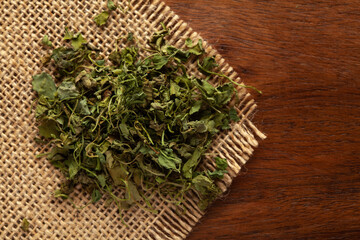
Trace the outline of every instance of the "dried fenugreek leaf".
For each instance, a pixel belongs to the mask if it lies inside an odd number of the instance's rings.
[[[53,46],[51,41],[49,39],[48,35],[44,35],[43,39],[42,40],[42,44],[46,45],[47,46],[52,47]]]
[[[105,24],[106,24],[106,23],[108,19],[110,14],[109,11],[104,11],[102,12],[94,18],[94,22],[99,26],[101,26]]]
[[[112,64],[108,65],[105,60],[99,56],[98,51],[85,40],[80,33],[75,34],[66,28],[64,39],[70,42],[70,46],[57,47],[52,50],[51,59],[56,69],[52,74],[58,83],[46,72],[33,77],[33,87],[39,97],[36,109],[36,117],[39,123],[39,134],[54,145],[48,155],[48,160],[64,174],[67,180],[55,193],[56,197],[69,198],[76,184],[82,184],[91,194],[91,202],[95,203],[104,195],[109,195],[120,208],[125,209],[143,201],[147,202],[144,193],[150,189],[155,189],[165,196],[177,196],[173,201],[181,201],[183,195],[190,190],[196,191],[201,199],[200,206],[204,208],[222,193],[213,181],[223,177],[226,172],[227,163],[225,159],[215,157],[216,167],[215,171],[199,171],[198,167],[202,160],[214,137],[218,132],[229,128],[229,122],[239,120],[236,110],[228,105],[236,93],[233,81],[220,73],[213,72],[217,65],[213,57],[203,58],[204,52],[201,39],[195,44],[190,40],[186,40],[186,48],[180,49],[168,44],[165,38],[170,32],[164,25],[162,30],[154,34],[149,41],[151,55],[145,58],[139,56],[139,49],[130,33],[125,36],[128,46],[114,51],[108,56]],[[198,62],[199,69],[207,76],[217,75],[230,81],[217,87],[208,82],[209,77],[201,79],[187,73],[187,62],[191,57]],[[123,188],[126,193],[123,200],[113,194],[113,187]],[[108,14],[96,18],[99,24],[105,24]],[[108,10],[114,10],[114,2],[108,1]]]
[[[25,218],[23,218],[21,225],[21,229],[24,231],[29,231],[29,227],[30,225],[29,221]]]

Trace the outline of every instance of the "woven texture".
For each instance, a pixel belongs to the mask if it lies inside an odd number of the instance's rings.
[[[0,6],[1,21],[0,26],[0,151],[0,239],[153,239],[185,239],[193,227],[203,215],[196,205],[198,200],[195,194],[189,192],[184,205],[186,211],[182,212],[170,202],[152,193],[148,193],[152,204],[159,212],[155,215],[136,206],[123,213],[123,218],[128,227],[121,223],[120,216],[115,206],[106,207],[103,201],[80,210],[75,209],[71,203],[54,198],[52,194],[63,178],[60,173],[43,158],[35,158],[37,154],[47,151],[46,147],[36,144],[33,138],[37,136],[37,130],[34,113],[29,113],[35,97],[31,84],[32,76],[44,70],[40,58],[48,52],[40,43],[44,34],[49,35],[55,46],[61,46],[65,27],[69,26],[72,30],[81,32],[86,39],[101,50],[106,57],[115,46],[116,39],[127,35],[128,31],[133,32],[141,46],[145,46],[149,37],[160,28],[160,21],[173,30],[168,42],[178,47],[183,46],[186,38],[196,40],[201,37],[196,33],[163,3],[159,1],[137,0],[117,2],[127,13],[122,13],[119,9],[112,13],[106,28],[98,28],[91,19],[106,8],[106,1],[55,1],[3,0]],[[209,152],[213,152],[229,160],[229,173],[217,184],[224,192],[258,144],[256,138],[266,138],[249,120],[256,107],[250,95],[244,89],[240,89],[240,97],[239,114],[241,121],[232,127],[229,131],[218,136]],[[225,62],[218,53],[204,42],[204,46],[208,55],[215,55],[220,67],[224,73],[240,82],[235,72]],[[73,195],[75,204],[84,206],[89,200],[90,196],[77,189]],[[29,231],[25,233],[20,228],[23,217],[30,221]],[[214,162],[206,160],[202,168],[214,169]],[[212,79],[216,85],[217,79]],[[193,63],[192,70],[196,69]]]

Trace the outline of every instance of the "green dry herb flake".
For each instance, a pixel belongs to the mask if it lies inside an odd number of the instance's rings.
[[[40,97],[42,96],[46,97],[50,99],[54,99],[56,91],[56,86],[54,81],[52,77],[48,74],[44,72],[43,73],[36,75],[33,76],[32,87],[33,85],[33,90],[34,90],[38,93]]]
[[[236,122],[240,120],[240,119],[235,108],[231,108],[229,111],[229,117],[231,120]]]
[[[198,56],[202,55],[205,52],[202,45],[202,40],[200,39],[197,44],[193,44],[192,40],[189,38],[185,41],[186,45],[189,49],[188,48],[188,52]]]
[[[75,51],[76,50],[80,48],[82,44],[86,44],[87,42],[80,33],[76,35],[71,39],[71,43]]]
[[[112,11],[116,10],[117,9],[117,5],[112,1],[110,0],[107,2],[107,6],[108,10],[102,12],[93,18],[94,22],[98,25],[96,26],[102,26],[106,24]]]
[[[70,98],[75,98],[79,96],[79,93],[77,88],[76,87],[74,82],[63,81],[59,86],[57,90],[57,94],[60,99],[61,100],[62,100]]]
[[[96,203],[97,202],[101,199],[102,195],[98,189],[94,189],[92,193],[91,198],[92,203]]]
[[[22,230],[27,232],[28,230],[29,232],[29,225],[30,225],[29,221],[25,218],[23,218],[22,222],[20,227],[21,227]]]
[[[76,185],[81,184],[91,195],[91,202],[98,202],[103,195],[108,195],[122,210],[140,202],[148,202],[144,194],[151,189],[164,196],[170,196],[180,204],[186,191],[193,190],[197,192],[201,200],[199,206],[203,209],[222,193],[213,181],[223,177],[226,172],[227,164],[226,159],[215,158],[216,167],[214,171],[201,171],[197,169],[212,142],[214,135],[223,129],[228,129],[230,121],[239,121],[236,110],[228,104],[236,93],[232,80],[219,86],[213,86],[208,80],[211,75],[224,76],[213,71],[217,65],[213,57],[203,58],[204,51],[200,40],[195,44],[190,40],[186,41],[186,48],[182,49],[169,45],[165,39],[169,32],[163,24],[163,29],[153,35],[149,42],[151,54],[144,58],[139,57],[139,48],[135,44],[132,33],[124,37],[128,47],[111,52],[109,59],[112,64],[108,65],[95,48],[89,45],[80,33],[75,34],[66,28],[64,39],[71,44],[52,49],[51,60],[55,70],[52,74],[58,85],[49,74],[43,73],[34,76],[32,84],[39,97],[36,108],[36,117],[39,124],[39,134],[53,146],[47,157],[49,161],[65,175],[66,180],[55,193],[55,197],[68,198]],[[189,74],[187,64],[190,58],[194,61],[198,61],[198,67],[207,77],[202,79]],[[126,193],[123,199],[115,195],[112,190],[115,186],[124,189]],[[103,25],[108,17],[107,13],[95,18],[99,25]],[[108,1],[108,11],[114,10],[114,2]]]
[[[208,175],[213,179],[221,179],[223,178],[225,173],[227,173],[227,166],[228,168],[227,160],[222,158],[216,157],[215,160],[216,166],[216,170],[211,172],[212,171],[208,171]]]
[[[112,11],[116,9],[117,7],[113,1],[109,0],[107,3],[107,8],[110,10],[108,11]]]
[[[51,41],[49,39],[48,35],[44,35],[43,39],[42,40],[42,44],[46,45],[47,46],[52,47],[53,46]]]
[[[105,24],[106,24],[106,23],[108,19],[110,14],[109,11],[104,11],[102,12],[94,18],[94,22],[99,26],[101,26]]]
[[[193,171],[196,167],[197,166],[201,156],[203,152],[203,149],[199,147],[193,146],[196,147],[191,156],[189,160],[187,160],[183,166],[182,171],[184,177],[187,178],[191,179],[193,175]]]
[[[42,123],[38,126],[39,131],[39,135],[46,138],[56,138],[59,136],[60,132],[59,127],[58,129],[56,121],[48,119],[43,120],[45,121],[40,122]]]
[[[214,57],[206,57],[202,62],[202,64],[197,64],[199,65],[199,69],[203,74],[208,75],[212,75],[212,72],[211,72],[214,68],[218,66]]]
[[[65,34],[63,39],[66,40],[70,40],[71,42],[71,44],[74,50],[78,50],[82,45],[82,44],[86,44],[87,42],[83,37],[81,33],[74,34],[74,33],[68,30],[68,28],[65,28]]]
[[[134,39],[133,33],[129,32],[131,33],[128,33],[127,40],[129,42],[133,41]]]
[[[179,171],[179,166],[182,162],[180,158],[174,153],[172,149],[165,149],[164,151],[160,150],[160,155],[159,153],[158,161],[159,165],[165,168],[174,170],[175,171]]]
[[[197,193],[200,197],[201,200],[199,204],[200,209],[204,210],[213,201],[221,194],[221,190],[215,185],[213,180],[212,180],[206,176],[202,175],[199,175],[192,179],[192,183]]]

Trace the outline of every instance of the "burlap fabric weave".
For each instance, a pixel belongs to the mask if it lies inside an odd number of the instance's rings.
[[[196,33],[162,2],[155,0],[117,1],[126,13],[122,13],[119,9],[112,14],[106,28],[98,28],[91,19],[106,8],[106,1],[48,0],[3,0],[0,4],[0,128],[0,239],[153,239],[184,239],[203,214],[198,208],[196,195],[190,193],[187,197],[184,206],[186,210],[182,212],[170,202],[152,193],[148,193],[152,205],[158,210],[159,214],[153,214],[136,206],[122,214],[127,226],[122,224],[116,207],[112,205],[107,207],[101,202],[87,207],[81,210],[75,209],[69,201],[62,201],[53,197],[53,193],[63,178],[60,173],[43,158],[35,158],[36,155],[47,150],[44,146],[36,144],[33,138],[37,136],[37,130],[34,113],[29,113],[35,96],[31,86],[32,76],[44,70],[40,59],[48,51],[40,43],[44,34],[48,34],[55,45],[61,46],[65,26],[69,26],[73,31],[80,31],[87,40],[103,51],[105,56],[110,53],[117,39],[131,31],[143,47],[151,35],[160,28],[160,22],[164,22],[166,26],[172,28],[172,34],[169,39],[170,43],[178,47],[183,46],[185,38],[196,40],[201,37]],[[225,191],[258,144],[256,137],[265,138],[248,119],[256,107],[249,93],[242,89],[239,94],[241,99],[239,109],[240,123],[233,125],[231,130],[218,136],[209,152],[213,152],[229,160],[229,173],[217,184]],[[209,55],[215,55],[223,72],[236,80],[240,81],[233,69],[222,59],[220,55],[205,42],[204,45]],[[72,196],[76,205],[84,205],[89,201],[89,195],[78,190]],[[20,228],[23,217],[30,221],[29,232],[23,232]],[[209,159],[202,167],[214,169],[214,163]]]

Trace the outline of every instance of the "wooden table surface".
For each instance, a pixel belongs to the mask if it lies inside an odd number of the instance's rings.
[[[258,111],[253,120],[256,124],[268,137],[259,147],[247,165],[248,172],[238,177],[234,182],[227,197],[215,203],[190,235],[188,240],[214,239],[360,239],[360,56],[360,2],[353,0],[314,0],[300,1],[278,0],[269,1],[261,0],[164,0],[172,9],[196,31],[215,47],[240,75],[246,84],[255,86],[263,91],[263,95],[254,94],[258,105]]]

